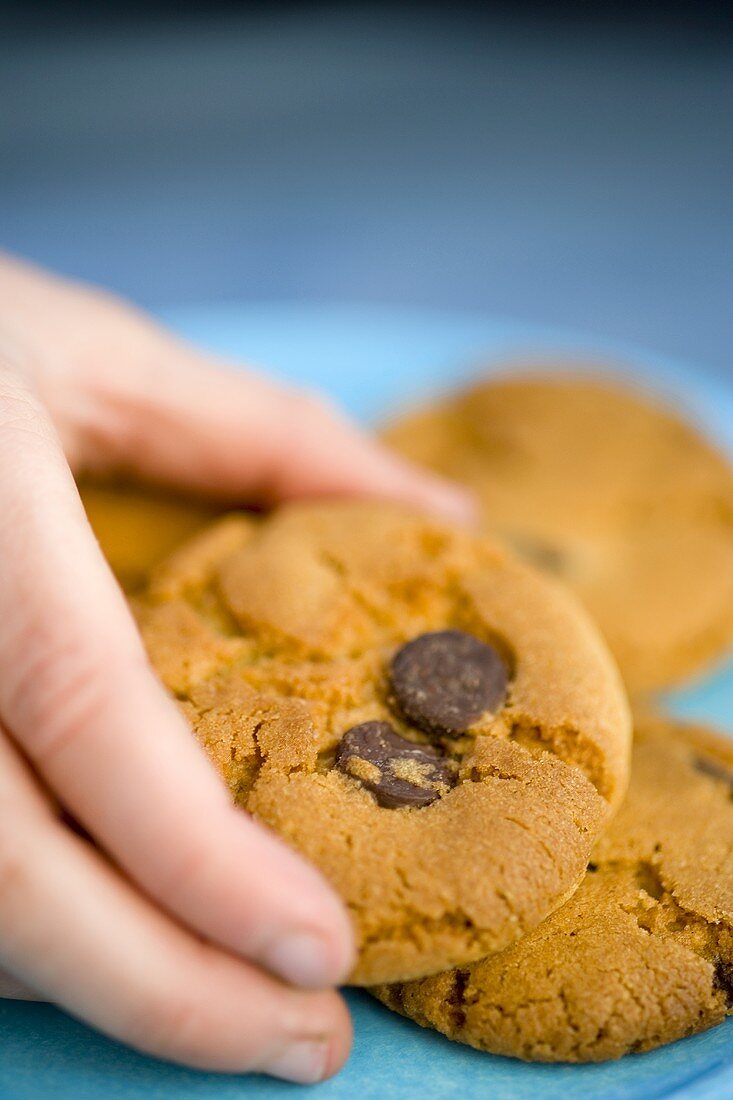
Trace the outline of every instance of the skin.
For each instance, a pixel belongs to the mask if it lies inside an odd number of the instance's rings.
[[[351,1038],[349,1015],[334,988],[352,965],[353,943],[347,914],[320,874],[265,829],[232,806],[222,784],[152,673],[129,611],[90,531],[72,475],[123,472],[234,503],[268,505],[290,498],[343,495],[390,497],[461,522],[470,518],[471,504],[459,490],[407,466],[353,426],[318,396],[285,388],[262,374],[219,362],[180,342],[139,312],[103,293],[59,280],[9,258],[0,258],[0,874],[0,993],[17,995],[26,987],[140,1050],[197,1067],[232,1072],[256,1070],[300,1082],[316,1082],[336,1072],[348,1056]]]

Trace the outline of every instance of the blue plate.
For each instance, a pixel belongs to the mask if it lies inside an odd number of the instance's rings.
[[[363,420],[372,420],[425,394],[450,387],[494,358],[543,352],[611,358],[624,373],[655,386],[682,405],[733,454],[733,394],[700,372],[634,349],[608,345],[570,333],[536,329],[469,316],[353,308],[233,307],[173,311],[165,318],[187,336],[222,353],[265,363],[284,377],[328,392]],[[353,1057],[338,1078],[312,1089],[319,1100],[395,1098],[490,1097],[496,1100],[595,1098],[715,1100],[733,1095],[733,1022],[650,1053],[599,1066],[531,1066],[465,1049],[392,1014],[362,993],[348,992],[356,1033]],[[255,1100],[298,1095],[297,1087],[257,1077],[235,1078],[192,1072],[141,1056],[102,1037],[48,1005],[0,1002],[0,1097],[4,1100],[38,1100],[52,1095],[56,1100],[175,1100],[246,1097]],[[733,711],[733,668],[722,668],[704,682],[667,700],[673,712],[725,725]]]

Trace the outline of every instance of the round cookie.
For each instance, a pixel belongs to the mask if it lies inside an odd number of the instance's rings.
[[[126,592],[132,592],[141,587],[149,571],[206,524],[211,522],[220,510],[203,502],[190,500],[162,490],[130,484],[113,484],[83,481],[79,485],[79,492],[89,520],[104,555],[118,580]]]
[[[494,1053],[528,1060],[577,1062],[600,1061],[650,1049],[717,1024],[733,1010],[733,741],[659,718],[648,717],[637,722],[629,795],[609,830],[598,843],[585,880],[570,900],[523,940],[499,954],[471,966],[410,983],[372,990],[391,1008],[451,1038]]]
[[[645,692],[674,683],[703,668],[733,640],[733,472],[729,464],[689,424],[637,391],[597,377],[550,375],[498,376],[399,420],[386,430],[385,439],[401,453],[470,486],[478,495],[487,527],[508,541],[520,555],[560,577],[576,591],[602,629],[631,692]]]
[[[153,665],[180,703],[239,804],[265,822],[319,866],[346,902],[353,918],[360,954],[351,981],[362,984],[422,975],[502,949],[536,925],[579,885],[594,841],[626,786],[630,722],[620,680],[598,633],[568,592],[515,560],[494,543],[394,507],[376,503],[291,504],[263,520],[234,515],[211,527],[156,571],[137,613]]]

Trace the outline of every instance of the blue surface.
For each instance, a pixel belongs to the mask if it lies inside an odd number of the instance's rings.
[[[469,317],[425,315],[382,310],[219,307],[170,314],[168,319],[187,335],[223,353],[268,362],[284,376],[328,391],[359,416],[371,420],[402,400],[449,385],[487,359],[537,349],[612,354],[626,359],[628,373],[649,378],[684,405],[733,452],[733,396],[729,388],[651,354],[604,346],[570,333],[536,330]],[[655,1100],[662,1097],[709,1100],[733,1096],[733,1020],[711,1031],[650,1053],[599,1066],[536,1066],[477,1053],[400,1019],[360,992],[347,993],[354,1018],[356,1039],[352,1059],[339,1077],[311,1090],[321,1100],[396,1098],[488,1097],[504,1100],[535,1098],[565,1100]],[[0,1002],[0,1099],[33,1100],[52,1096],[59,1100],[186,1100],[190,1098],[273,1100],[298,1094],[296,1087],[260,1078],[230,1078],[192,1072],[143,1057],[103,1038],[48,1005]],[[670,699],[674,712],[733,725],[733,669],[720,670],[706,681]]]

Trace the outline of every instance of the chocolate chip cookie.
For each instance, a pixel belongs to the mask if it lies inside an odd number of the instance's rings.
[[[675,412],[618,383],[598,378],[549,374],[490,378],[421,412],[406,415],[384,433],[388,442],[409,457],[468,485],[478,494],[486,524],[525,558],[573,586],[601,628],[632,692],[645,692],[680,681],[718,657],[733,639],[733,475],[730,464]]]
[[[526,933],[570,895],[582,878],[592,844],[624,791],[627,776],[629,719],[620,680],[600,636],[568,592],[515,560],[493,542],[390,506],[376,503],[291,504],[263,520],[231,515],[196,538],[156,570],[137,611],[150,657],[241,806],[265,822],[319,866],[350,907],[360,952],[352,982],[362,984],[423,975],[497,951]]]
[[[469,966],[419,981],[375,989],[377,996],[393,1009],[456,1040],[499,1054],[537,1061],[598,1061],[652,1048],[715,1025],[733,1011],[733,742],[692,726],[678,726],[666,719],[647,717],[637,723],[629,795],[606,835],[598,842],[584,882],[570,900],[520,942],[497,955]]]

